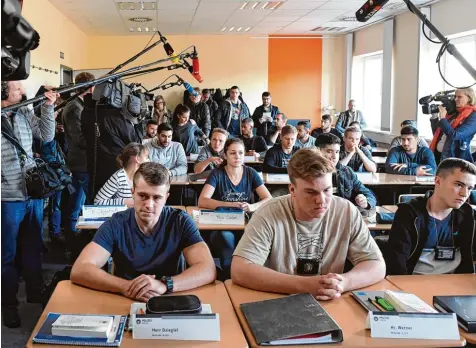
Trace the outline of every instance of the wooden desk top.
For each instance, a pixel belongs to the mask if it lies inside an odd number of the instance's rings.
[[[416,177],[412,176],[392,174],[382,173],[369,173],[357,172],[356,174],[358,178],[364,185],[368,186],[391,185],[404,185],[411,186],[416,184]],[[291,182],[288,177],[286,179],[285,175],[279,176],[279,180],[270,180],[269,175],[265,173],[263,176],[265,184],[270,185],[287,185]],[[423,184],[428,185],[428,182]]]
[[[185,175],[172,176],[171,179],[171,185],[189,185],[189,178],[187,174],[183,174]]]
[[[433,304],[433,296],[471,295],[476,295],[476,274],[444,274],[442,275],[417,275],[395,276],[388,276],[387,279],[393,284],[402,290],[416,295],[427,303],[431,305]],[[476,344],[476,333],[471,334],[461,329],[460,330],[461,335],[470,343]]]
[[[182,347],[247,347],[247,343],[242,331],[223,283],[218,282],[177,294],[193,294],[199,297],[202,303],[211,304],[213,312],[220,313],[220,326],[221,342],[164,340],[132,340],[132,332],[125,332],[120,348],[135,347],[155,347],[159,346]],[[27,347],[39,347],[43,345],[33,345],[32,339],[45,320],[47,313],[52,312],[75,314],[83,313],[92,314],[128,314],[130,310],[130,305],[134,301],[122,296],[93,290],[73,284],[69,281],[63,281],[58,284],[27,343]],[[56,345],[51,347],[66,347]]]
[[[93,223],[95,224],[84,224],[81,215],[78,220],[78,222],[76,226],[77,229],[97,229],[105,222],[103,221],[98,221]],[[185,211],[186,211],[186,207],[184,206],[172,206],[173,208],[178,209]]]
[[[197,222],[199,221],[194,220],[197,226],[200,231],[243,231],[246,225],[242,226],[238,225],[223,225],[201,224]],[[192,217],[192,220],[194,218],[193,213],[193,211],[197,211],[201,209],[197,206],[188,206],[186,209],[187,213]]]
[[[320,303],[342,329],[344,337],[343,342],[338,344],[295,346],[286,346],[289,347],[375,347],[394,347],[411,346],[415,347],[458,346],[464,346],[464,340],[458,341],[423,340],[391,339],[370,338],[370,330],[365,330],[365,324],[367,312],[356,300],[351,297],[350,293],[345,293],[342,297],[336,300],[328,301],[320,301]],[[240,304],[244,303],[262,301],[281,297],[285,295],[257,291],[244,288],[233,284],[231,280],[226,280],[225,285],[240,323],[251,347],[259,347],[240,308]],[[384,281],[364,289],[366,290],[399,290],[394,285],[384,279]]]

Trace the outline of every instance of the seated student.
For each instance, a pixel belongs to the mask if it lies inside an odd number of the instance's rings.
[[[280,137],[281,141],[280,143],[275,145],[267,151],[264,161],[263,168],[263,173],[269,173],[284,174],[288,173],[287,168],[288,163],[291,158],[294,154],[299,148],[295,146],[296,139],[297,135],[297,131],[295,127],[290,125],[288,125],[282,128]]]
[[[187,158],[183,146],[178,142],[171,141],[173,132],[172,126],[166,122],[159,125],[158,130],[158,135],[150,141],[146,140],[145,144],[149,151],[149,157],[151,161],[164,165],[169,171],[172,176],[183,175],[187,173]]]
[[[354,122],[351,122],[349,127],[356,127],[360,129],[361,131],[361,137],[359,145],[360,145],[366,148],[371,152],[372,152],[372,147],[377,145],[376,144],[371,138],[370,138],[366,136],[362,130],[360,122],[356,121],[352,121]]]
[[[348,166],[352,169],[357,172],[361,172],[363,171],[375,173],[377,172],[377,166],[373,161],[371,152],[366,148],[359,145],[362,132],[360,128],[350,127],[345,130],[344,135],[344,139],[340,154],[340,163],[346,166]]]
[[[208,145],[209,140],[199,127],[197,125],[195,121],[189,119],[190,115],[190,109],[186,105],[180,104],[175,108],[174,116],[176,121],[176,125],[175,125],[172,139],[182,144],[183,147],[187,156],[191,154],[198,154],[199,150],[198,146],[197,137],[203,139]]]
[[[116,213],[99,228],[92,241],[84,249],[74,264],[71,273],[71,282],[102,291],[120,293],[129,298],[144,302],[154,296],[196,288],[214,281],[216,276],[216,269],[209,250],[190,216],[185,212],[165,205],[170,187],[170,175],[165,167],[157,163],[143,163],[134,175],[133,190],[134,207],[125,211]],[[111,255],[114,262],[114,275],[109,274],[102,269]],[[188,267],[184,270],[183,256]]]
[[[225,162],[218,168],[212,171],[205,184],[198,201],[199,208],[214,209],[218,207],[234,207],[253,212],[272,197],[256,170],[250,167],[244,165],[244,160],[245,148],[243,142],[239,139],[234,138],[226,140],[224,151],[224,156]],[[212,251],[216,251],[220,256],[220,260],[225,273],[229,273],[232,256],[235,246],[235,234],[230,231],[216,231],[210,237],[210,242],[212,247]],[[255,191],[261,201],[253,203]]]
[[[401,136],[396,136],[398,137],[393,138],[390,144],[390,149],[394,147],[396,147],[402,145],[402,140]],[[417,124],[416,121],[412,120],[404,120],[401,124],[401,128],[403,128],[409,126],[416,128],[417,128]],[[418,137],[418,146],[423,147],[429,147],[428,143],[421,137]]]
[[[386,173],[397,174],[423,176],[431,176],[435,174],[436,164],[434,154],[429,148],[418,146],[418,130],[410,125],[401,129],[401,137],[402,145],[391,149],[388,154],[385,166]]]
[[[297,130],[298,132],[297,137],[296,146],[300,148],[314,147],[316,139],[312,136],[310,136],[310,126],[309,122],[305,121],[300,121],[297,125]]]
[[[274,125],[268,128],[268,132],[266,135],[266,141],[268,146],[272,146],[275,144],[279,144],[281,139],[280,140],[280,135],[282,130],[286,125],[288,119],[286,115],[283,113],[279,113],[275,116]]]
[[[473,264],[476,260],[476,242],[474,237],[476,233],[476,216],[471,206],[465,203],[476,183],[476,166],[464,160],[455,158],[442,160],[436,172],[434,192],[427,192],[426,197],[418,197],[406,203],[399,204],[392,226],[385,252],[388,274],[396,275],[419,274],[470,273],[474,273]]]
[[[332,162],[336,169],[336,179],[334,182],[337,191],[336,195],[350,201],[356,205],[362,213],[376,207],[377,201],[375,196],[372,191],[365,187],[351,168],[343,165],[339,162],[340,144],[340,139],[332,134],[329,133],[325,134],[321,134],[316,141],[316,145],[320,150],[323,156]]]
[[[239,138],[243,141],[245,148],[246,154],[251,156],[252,155],[258,158],[265,155],[265,154],[268,149],[265,138],[261,136],[254,136],[253,133],[254,122],[252,118],[244,118],[241,123],[241,135]]]
[[[132,208],[134,204],[131,191],[133,178],[137,170],[142,163],[149,161],[149,150],[143,145],[136,143],[130,143],[124,147],[122,154],[117,156],[116,163],[121,168],[112,175],[102,187],[97,194],[94,200],[94,205],[126,205]]]
[[[335,135],[342,139],[342,133],[340,133],[337,129],[332,127],[332,124],[333,120],[331,115],[327,114],[324,115],[322,115],[321,120],[321,127],[315,128],[311,133],[311,137],[312,135],[315,139],[316,138],[321,134],[330,133]]]
[[[158,123],[156,120],[152,119],[147,122],[145,130],[146,132],[144,139],[153,139],[157,134],[158,127]]]
[[[201,173],[209,169],[213,169],[219,166],[223,161],[222,157],[224,145],[226,141],[228,136],[228,132],[223,129],[219,128],[213,128],[211,135],[211,139],[209,144],[201,148],[201,149],[194,166],[194,173],[197,174]]]
[[[314,147],[298,150],[289,163],[289,174],[291,182],[288,195],[272,199],[254,213],[234,253],[231,271],[232,280],[235,284],[256,290],[290,294],[299,293],[310,293],[319,300],[327,300],[340,297],[343,292],[368,286],[382,280],[385,275],[385,263],[378,247],[373,239],[367,226],[356,207],[350,202],[332,194],[332,174],[335,170],[334,165],[320,154]],[[353,264],[352,270],[343,274],[345,263],[347,259]]]

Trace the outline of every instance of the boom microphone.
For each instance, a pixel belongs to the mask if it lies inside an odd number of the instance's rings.
[[[186,90],[192,95],[196,97],[197,95],[198,97],[198,94],[193,88],[190,84],[182,80],[183,81],[183,85]]]
[[[389,0],[367,0],[365,4],[355,13],[357,21],[362,22],[366,22],[385,5]]]
[[[174,54],[174,50],[170,44],[168,43],[167,39],[158,32],[160,36],[160,38],[163,43],[163,47],[168,57],[174,58],[172,60],[173,63],[177,63],[178,61],[178,57]]]
[[[192,56],[192,74],[199,83],[203,83],[203,79],[200,74],[199,69],[199,62],[198,55],[195,49],[194,48],[194,52]]]
[[[199,83],[203,82],[203,80],[198,71],[196,72],[194,72],[194,67],[189,63],[185,60],[183,60],[185,66],[192,75]],[[198,66],[198,57],[196,61],[191,64],[195,63],[195,64],[197,68]]]

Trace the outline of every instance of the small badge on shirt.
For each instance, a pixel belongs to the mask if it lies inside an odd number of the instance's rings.
[[[454,247],[450,247],[436,246],[435,249],[435,260],[444,261],[451,261],[455,260],[456,248]]]
[[[314,259],[306,259],[298,258],[297,261],[297,274],[302,275],[315,275],[320,274],[320,262]]]

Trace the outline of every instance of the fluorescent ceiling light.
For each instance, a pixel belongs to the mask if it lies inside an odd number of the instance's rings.
[[[228,31],[230,32],[234,30],[234,27],[230,27]]]
[[[269,2],[265,2],[263,5],[262,4],[260,8],[263,9],[261,10],[266,9],[267,5],[268,7]]]
[[[137,30],[139,32],[143,31],[142,30],[141,27],[138,27]]]
[[[226,27],[223,27],[221,30],[221,32],[224,32],[226,29]]]
[[[245,9],[248,4],[248,2],[244,2],[239,9],[241,10]]]
[[[251,28],[252,27],[247,27],[245,30],[245,32],[248,32]]]
[[[257,7],[259,3],[257,2],[255,2],[250,9],[253,10]]]
[[[242,27],[239,27],[239,29],[238,27],[236,31],[239,32],[242,30]]]

